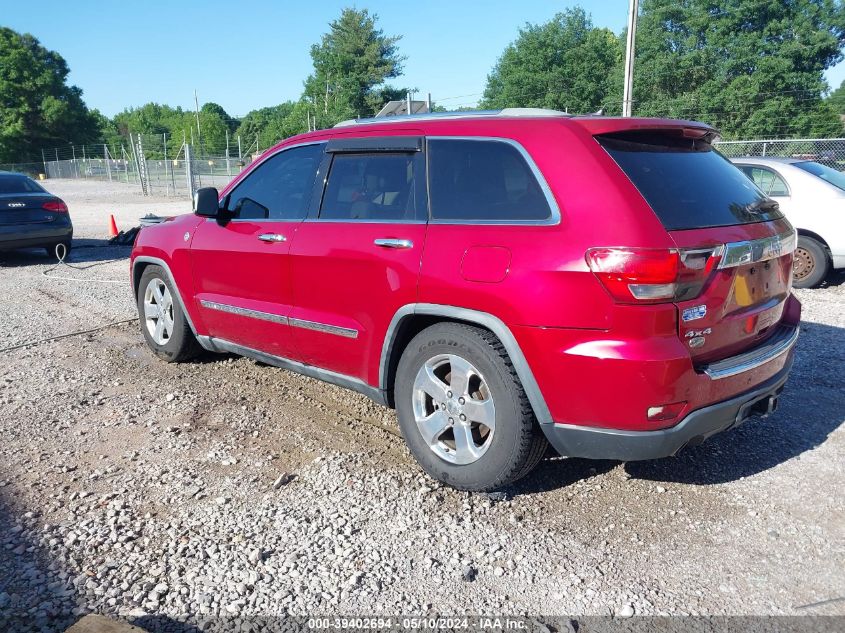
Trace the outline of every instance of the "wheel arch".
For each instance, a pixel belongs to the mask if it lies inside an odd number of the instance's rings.
[[[826,240],[818,234],[812,231],[805,229],[800,228],[796,228],[796,233],[800,236],[807,237],[812,239],[820,243],[825,249],[830,258],[831,252],[830,247]]]
[[[445,305],[420,303],[406,305],[398,310],[391,321],[386,334],[382,349],[379,368],[379,387],[384,393],[389,406],[393,407],[393,388],[396,372],[401,356],[411,339],[426,328],[437,323],[446,322],[462,323],[482,328],[496,336],[503,345],[523,386],[538,421],[542,424],[552,424],[551,414],[528,363],[510,329],[497,317],[485,312]]]
[[[156,265],[162,268],[167,276],[170,283],[174,290],[175,296],[193,334],[197,337],[197,330],[194,324],[190,313],[187,309],[176,281],[168,264],[162,259],[147,255],[140,255],[133,260],[132,265],[132,285],[134,298],[137,304],[140,282],[140,280],[146,268],[152,265]]]

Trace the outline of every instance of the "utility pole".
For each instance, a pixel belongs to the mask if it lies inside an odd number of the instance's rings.
[[[198,101],[197,91],[195,89],[195,104],[196,112],[197,134],[198,132],[197,139],[197,144],[202,148],[201,134],[200,127],[200,119]]]
[[[628,22],[624,79],[622,117],[632,117],[633,87],[633,76],[635,49],[635,42],[638,11],[638,0],[630,0]]]

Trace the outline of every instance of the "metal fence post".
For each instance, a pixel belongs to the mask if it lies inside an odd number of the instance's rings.
[[[766,157],[767,147],[767,143],[765,142],[763,143],[762,152],[762,156]]]
[[[231,173],[231,168],[229,150],[229,133],[226,129],[226,151],[225,155],[227,172],[227,177],[231,178],[232,174]]]
[[[192,155],[191,146],[186,143],[185,146],[186,183],[189,195],[189,196],[193,197],[194,190],[193,189],[192,162]]]
[[[166,137],[166,133],[163,133],[163,155],[165,175],[165,181],[166,195],[169,195],[169,185],[168,170],[167,149],[166,145],[167,141]]]

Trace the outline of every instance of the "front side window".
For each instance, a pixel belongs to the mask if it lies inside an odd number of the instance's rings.
[[[323,144],[311,144],[284,150],[269,158],[251,172],[229,195],[227,207],[239,219],[303,219],[306,215],[318,167],[323,155]]]
[[[428,144],[429,158],[429,175],[432,220],[443,220],[510,222],[542,221],[551,218],[552,212],[545,194],[532,170],[519,150],[509,143],[493,140],[451,139],[431,139]]]
[[[415,169],[418,153],[375,153],[340,153],[335,155],[330,170],[319,216],[323,220],[410,221],[416,218],[416,186]]]

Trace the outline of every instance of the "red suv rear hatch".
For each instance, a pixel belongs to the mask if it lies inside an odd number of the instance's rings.
[[[697,364],[702,365],[739,354],[777,335],[791,287],[792,254],[795,247],[795,232],[773,202],[736,168],[712,148],[707,130],[680,127],[661,130],[642,130],[619,132],[597,136],[597,140],[625,173],[656,214],[677,245],[674,263],[677,269],[672,283],[672,271],[667,268],[667,278],[653,280],[651,285],[628,284],[629,292],[643,295],[648,302],[674,302],[678,310],[678,335],[684,341]]]

